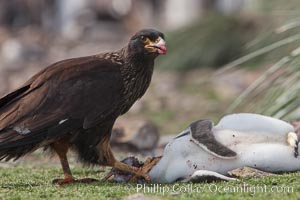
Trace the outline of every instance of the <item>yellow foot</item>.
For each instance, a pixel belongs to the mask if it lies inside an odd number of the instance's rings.
[[[141,168],[137,168],[137,170],[135,174],[136,175],[132,177],[129,181],[130,182],[137,182],[137,181],[139,177],[143,177],[144,178],[146,182],[150,182],[151,180],[149,175],[148,174],[149,172],[153,167],[154,166],[160,161],[161,157],[157,157],[153,158],[147,158],[144,164]]]
[[[136,182],[139,176],[140,177],[141,177],[145,179],[145,181],[149,183],[151,180],[149,174],[148,176],[148,172],[146,172],[143,168],[143,167],[139,168],[135,168],[135,170],[134,174],[136,174],[128,181],[131,182]]]
[[[146,159],[146,160],[142,167],[137,167],[131,166],[119,161],[115,161],[113,165],[112,164],[113,168],[107,175],[107,176],[102,179],[102,181],[109,181],[114,180],[117,176],[119,180],[124,179],[124,181],[134,182],[138,181],[140,177],[144,178],[146,182],[151,182],[149,174],[148,176],[149,171],[153,168],[153,166],[157,164],[161,157],[157,157],[155,158],[150,158]],[[124,174],[120,173],[120,171],[125,173]]]

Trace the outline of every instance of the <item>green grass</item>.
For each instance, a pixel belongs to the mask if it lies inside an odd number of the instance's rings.
[[[146,189],[137,191],[139,186],[137,184],[121,183],[105,183],[101,182],[89,184],[76,184],[63,186],[59,187],[51,184],[51,180],[61,176],[61,171],[60,167],[55,165],[34,167],[33,165],[22,164],[15,167],[5,168],[0,168],[0,199],[90,199],[122,199],[130,194],[141,193],[147,196],[157,196],[162,199],[278,199],[282,200],[287,199],[296,199],[300,194],[300,172],[285,174],[275,177],[268,177],[260,179],[246,179],[236,182],[225,182],[193,184],[186,183],[166,184],[160,184],[157,190],[154,192],[154,184],[149,184],[145,185]],[[76,167],[72,170],[75,177],[81,178],[86,177],[101,178],[105,175],[96,169]],[[285,192],[270,192],[272,186],[275,190],[281,186],[285,186]],[[244,189],[244,192],[233,192],[234,188],[239,187],[239,191],[247,185],[249,190]],[[257,186],[266,187],[267,190],[254,188]],[[220,192],[215,191],[216,187],[220,188]],[[229,192],[223,192],[227,187]],[[165,194],[162,193],[165,189]]]

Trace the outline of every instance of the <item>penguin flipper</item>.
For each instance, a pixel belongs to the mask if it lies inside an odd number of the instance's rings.
[[[191,133],[192,137],[198,145],[206,151],[220,158],[225,159],[232,159],[236,158],[237,154],[233,151],[216,140],[213,134],[213,133],[212,129],[214,125],[212,121],[208,119],[203,119],[205,120],[200,120],[192,123],[190,126]]]

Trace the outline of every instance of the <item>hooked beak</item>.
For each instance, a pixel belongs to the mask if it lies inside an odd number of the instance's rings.
[[[149,49],[150,52],[157,52],[159,54],[166,54],[167,52],[166,43],[163,38],[159,37],[155,42],[150,41],[149,44],[145,45],[145,48]]]

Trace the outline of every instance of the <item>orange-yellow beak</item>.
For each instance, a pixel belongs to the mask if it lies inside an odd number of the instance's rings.
[[[153,52],[157,52],[159,54],[166,54],[167,52],[166,43],[163,38],[159,37],[156,41],[152,42],[151,40],[147,38],[146,43],[148,44],[144,46],[146,47],[145,48],[149,50],[147,51]]]

